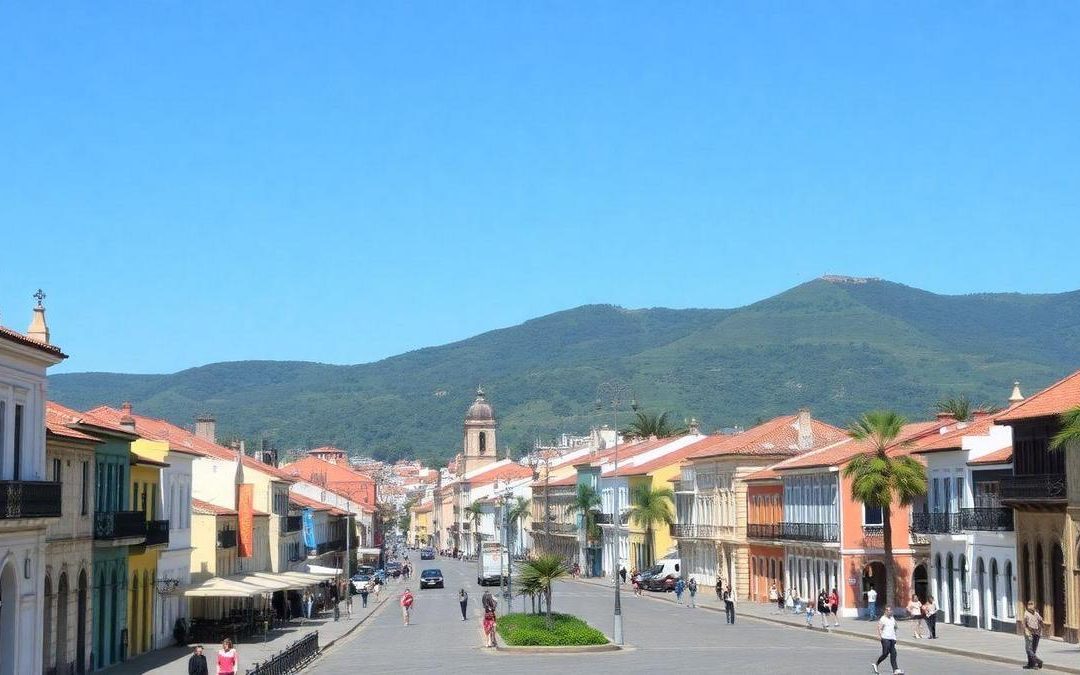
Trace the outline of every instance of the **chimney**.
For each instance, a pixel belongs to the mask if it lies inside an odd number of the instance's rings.
[[[50,339],[50,335],[45,318],[45,310],[43,303],[46,296],[40,288],[33,296],[37,301],[37,305],[34,308],[31,322],[27,332],[27,337],[40,343],[49,344]]]
[[[945,411],[941,411],[936,414],[936,418],[939,422],[943,422],[948,423],[957,421],[955,416],[953,413]]]
[[[689,429],[689,434],[694,435],[700,435],[700,425],[697,419],[692,417],[690,420],[688,427]]]
[[[119,425],[126,430],[134,433],[136,429],[136,422],[132,414],[132,405],[130,401],[126,401],[122,403],[121,409],[123,414],[119,420]]]
[[[1014,384],[1012,392],[1008,400],[1010,404],[1015,404],[1020,402],[1024,400],[1024,397],[1021,392],[1020,389],[1019,381],[1014,381]]]
[[[808,450],[813,447],[814,442],[811,413],[809,409],[804,407],[799,409],[797,418],[798,446],[800,450]]]
[[[216,443],[216,419],[212,414],[204,413],[196,416],[195,435],[201,439]]]

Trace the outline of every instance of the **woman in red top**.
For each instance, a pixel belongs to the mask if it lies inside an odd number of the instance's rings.
[[[487,643],[485,646],[494,648],[497,647],[496,636],[496,619],[495,612],[489,609],[484,613],[483,624],[483,629]]]
[[[233,646],[231,639],[226,638],[222,644],[222,648],[217,655],[217,675],[235,675],[238,671],[238,658],[237,653]]]
[[[838,627],[840,625],[838,612],[839,606],[839,596],[836,588],[834,588],[828,597],[828,601],[834,621],[834,626]]]

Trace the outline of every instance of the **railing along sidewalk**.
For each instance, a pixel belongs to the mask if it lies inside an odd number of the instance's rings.
[[[304,667],[319,654],[318,631],[313,631],[269,659],[256,664],[246,671],[246,675],[284,675],[298,671]]]

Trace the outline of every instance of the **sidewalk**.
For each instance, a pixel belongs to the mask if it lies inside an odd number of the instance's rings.
[[[937,628],[938,640],[916,639],[911,638],[911,624],[905,620],[898,623],[898,650],[914,648],[962,655],[1022,667],[1026,662],[1022,636],[962,627],[938,622]],[[797,629],[823,632],[820,616],[814,615],[815,628],[805,628],[805,614],[794,615],[788,610],[779,614],[775,605],[740,601],[736,606],[736,620],[747,618],[790,626]],[[1038,655],[1044,662],[1044,670],[1048,670],[1080,674],[1080,646],[1048,638],[1040,643]],[[877,641],[877,623],[861,619],[841,618],[839,628],[831,628],[831,633]],[[712,587],[698,591],[695,601],[699,608],[724,613],[723,602],[716,597]],[[674,593],[646,592],[643,596],[653,602],[675,603]],[[623,595],[623,607],[641,599],[633,596],[632,586],[626,582]],[[611,588],[611,580],[584,578],[577,581]],[[689,594],[684,592],[683,601],[688,600]]]
[[[363,607],[359,596],[353,596],[352,618],[346,618],[346,605],[344,599],[340,604],[340,621],[334,622],[332,611],[323,611],[318,617],[311,620],[293,621],[286,627],[272,631],[266,640],[259,638],[250,638],[236,645],[240,663],[240,672],[245,672],[256,664],[272,657],[312,631],[318,631],[320,650],[325,650],[339,639],[350,633],[377,609],[395,594],[395,586],[390,586],[377,601],[370,595],[367,609]],[[193,648],[172,646],[150,652],[106,669],[108,673],[118,675],[133,675],[147,673],[158,675],[187,675],[187,663]],[[221,645],[200,643],[204,645],[204,651],[211,673],[215,672],[216,656]]]

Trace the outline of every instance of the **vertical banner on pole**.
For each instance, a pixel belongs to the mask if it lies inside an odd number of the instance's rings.
[[[238,537],[237,547],[237,556],[241,558],[251,558],[254,554],[254,537],[253,530],[254,526],[253,489],[253,484],[245,483],[237,486]]]

